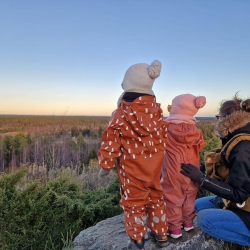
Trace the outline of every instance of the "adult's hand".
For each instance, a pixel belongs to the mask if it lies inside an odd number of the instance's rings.
[[[181,163],[181,169],[180,173],[188,177],[195,182],[197,182],[200,186],[204,180],[205,177],[201,171],[195,166],[191,164],[189,164]]]

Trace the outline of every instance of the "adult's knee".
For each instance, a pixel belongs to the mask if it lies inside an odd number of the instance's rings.
[[[201,229],[201,230],[206,232],[210,230],[212,224],[211,222],[211,218],[209,218],[208,211],[204,210],[201,210],[201,211],[197,213],[197,220],[198,224]]]

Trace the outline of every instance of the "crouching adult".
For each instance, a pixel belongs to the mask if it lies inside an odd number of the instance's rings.
[[[237,93],[232,100],[228,100],[222,103],[217,116],[216,131],[220,137],[222,142],[222,149],[219,153],[220,163],[215,163],[215,169],[211,171],[207,169],[205,175],[196,167],[191,164],[181,164],[181,173],[199,184],[201,186],[215,195],[202,198],[196,200],[195,207],[197,214],[197,219],[199,227],[208,234],[216,238],[226,241],[236,243],[243,246],[250,246],[250,155],[250,99],[245,100],[239,99]],[[217,157],[210,159],[211,161]]]

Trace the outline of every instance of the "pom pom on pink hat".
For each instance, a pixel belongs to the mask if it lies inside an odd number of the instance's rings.
[[[182,115],[193,116],[197,113],[199,109],[205,106],[206,102],[206,97],[204,96],[196,96],[189,94],[181,94],[183,95],[176,96],[172,101],[171,109],[170,111],[170,115],[176,115],[174,114]]]

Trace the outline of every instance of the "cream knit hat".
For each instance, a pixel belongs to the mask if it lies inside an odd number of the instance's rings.
[[[129,67],[126,72],[122,83],[122,87],[124,91],[120,97],[119,96],[118,104],[118,108],[125,92],[134,92],[147,94],[154,95],[154,93],[152,89],[154,81],[160,74],[162,65],[160,61],[156,60],[155,60],[149,65],[145,63],[141,63],[135,64]]]

